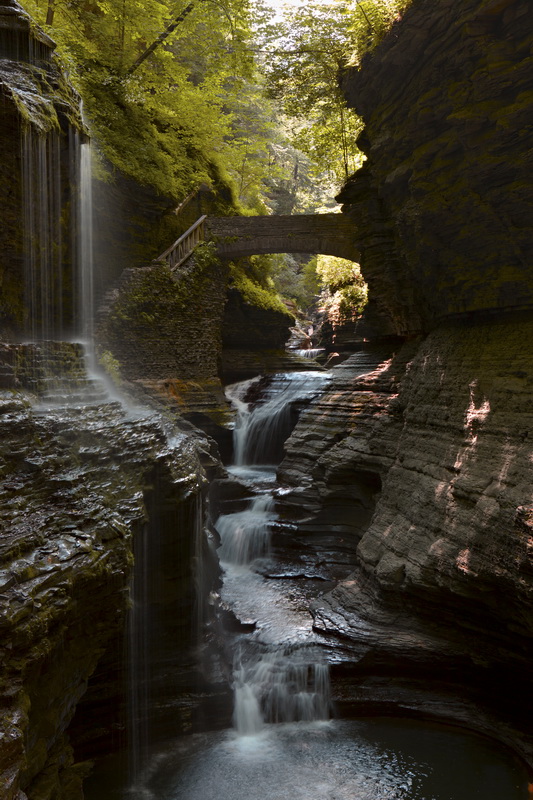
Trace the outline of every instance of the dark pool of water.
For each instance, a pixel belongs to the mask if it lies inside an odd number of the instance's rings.
[[[258,736],[238,738],[233,731],[197,735],[181,739],[154,756],[142,780],[125,795],[129,800],[476,800],[526,800],[530,798],[525,770],[513,755],[490,740],[453,728],[409,720],[371,718],[367,720],[269,726]],[[105,789],[88,795],[89,800],[107,800]]]

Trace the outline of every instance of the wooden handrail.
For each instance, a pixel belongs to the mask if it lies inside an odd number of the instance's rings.
[[[190,255],[198,244],[204,240],[205,229],[204,225],[207,215],[203,215],[163,253],[158,257],[157,261],[166,260],[171,270],[177,269]]]

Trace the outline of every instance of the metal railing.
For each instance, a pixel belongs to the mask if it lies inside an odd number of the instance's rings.
[[[191,254],[197,245],[204,241],[205,235],[205,222],[207,215],[203,215],[183,234],[163,253],[158,257],[157,261],[166,260],[171,270],[176,270]]]

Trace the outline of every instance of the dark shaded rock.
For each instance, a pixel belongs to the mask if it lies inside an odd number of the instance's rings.
[[[15,800],[23,790],[31,800],[43,800],[57,796],[81,798],[81,781],[87,766],[74,763],[67,734],[75,709],[91,683],[80,710],[82,723],[72,733],[82,759],[124,743],[126,666],[123,640],[133,559],[144,565],[143,539],[158,537],[157,557],[163,561],[146,566],[165,597],[152,594],[148,602],[159,606],[159,647],[152,647],[149,681],[155,714],[153,723],[158,734],[170,728],[176,733],[186,730],[199,704],[190,699],[199,682],[198,662],[191,649],[198,636],[190,621],[196,608],[194,559],[207,544],[203,537],[201,440],[174,428],[169,420],[147,411],[132,418],[118,403],[35,408],[27,395],[11,391],[1,398],[0,415],[3,461],[0,489],[1,526],[0,549],[1,639],[2,675],[0,686],[3,719],[0,755],[2,798]],[[172,712],[165,710],[165,693],[177,687],[190,696],[186,703],[178,699]],[[71,344],[73,362],[81,356]],[[204,580],[216,579],[208,567]],[[163,680],[170,668],[175,680]]]
[[[270,350],[252,350],[243,347],[223,349],[220,362],[220,373],[224,386],[250,379],[260,375],[268,375],[279,373],[320,370],[320,366],[312,360],[303,358],[284,349]],[[245,339],[242,344],[247,344]]]
[[[352,218],[361,250],[361,266],[373,303],[392,320],[396,334],[429,330],[443,317],[532,308],[533,288],[530,266],[532,254],[533,199],[529,177],[531,170],[531,15],[528,1],[492,4],[482,0],[434,3],[416,0],[378,48],[356,69],[347,70],[342,84],[348,101],[364,119],[366,129],[358,142],[368,158],[363,168],[350,179],[338,197]]]
[[[224,349],[268,350],[282,349],[289,336],[290,328],[294,323],[294,318],[289,313],[253,306],[245,302],[237,289],[229,288],[222,326],[222,339]]]

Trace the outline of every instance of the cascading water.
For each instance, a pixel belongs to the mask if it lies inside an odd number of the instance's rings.
[[[28,333],[32,341],[57,339],[61,337],[65,324],[65,311],[63,300],[65,291],[63,271],[63,249],[64,245],[61,222],[61,162],[59,133],[44,135],[29,127],[24,132],[22,142],[22,161],[24,252],[25,304],[28,316]]]
[[[260,464],[275,465],[280,462],[283,456],[283,445],[294,426],[296,420],[294,404],[307,402],[323,388],[328,380],[328,374],[324,372],[310,372],[283,373],[273,376],[266,390],[264,400],[256,405],[245,400],[260,379],[254,379],[228,387],[227,396],[237,409],[237,418],[234,434],[234,462],[236,466],[258,465]]]
[[[24,133],[22,149],[25,301],[29,342],[22,353],[24,362],[19,365],[19,375],[24,378],[25,384],[40,396],[39,408],[107,402],[111,396],[101,376],[96,374],[93,344],[93,249],[91,154],[90,144],[81,140],[81,134],[71,126],[68,136],[68,158],[64,150],[65,144],[58,133],[40,133],[31,128]],[[68,185],[68,200],[65,199],[65,180]]]
[[[93,331],[94,313],[94,299],[93,276],[94,269],[93,256],[93,213],[92,190],[92,166],[91,145],[89,141],[80,145],[80,195],[79,199],[80,221],[78,238],[79,254],[78,298],[79,306],[80,329],[82,337],[86,343],[88,364],[89,368],[94,369]]]
[[[262,730],[265,722],[277,723],[310,722],[329,719],[330,705],[329,670],[319,651],[313,647],[283,645],[269,648],[244,656],[240,651],[234,665],[234,687],[235,699],[233,721],[237,732],[242,735],[253,735]]]
[[[298,349],[293,351],[297,356],[309,359],[315,359],[321,355],[325,352],[325,348],[309,348],[307,349]]]
[[[220,517],[216,526],[222,542],[219,554],[221,561],[237,565],[249,565],[257,558],[267,555],[270,541],[269,524],[276,516],[274,509],[274,500],[272,494],[261,494],[252,500],[248,509]]]
[[[331,798],[338,800],[467,800],[477,796],[497,800],[523,797],[524,774],[500,752],[492,752],[485,741],[423,723],[399,720],[330,721],[329,667],[323,654],[325,641],[312,630],[304,591],[296,581],[269,580],[269,570],[276,572],[276,526],[281,525],[275,510],[274,470],[269,439],[262,446],[249,446],[247,436],[254,436],[264,423],[269,429],[271,438],[282,435],[278,421],[269,418],[287,412],[279,396],[287,391],[287,376],[276,376],[269,384],[263,404],[258,398],[259,380],[231,387],[229,393],[239,409],[240,465],[229,469],[253,495],[245,508],[221,515],[215,523],[221,542],[218,553],[224,571],[221,598],[224,610],[233,614],[232,634],[227,630],[228,650],[234,654],[232,679],[234,692],[233,731],[203,733],[183,738],[159,749],[143,774],[134,800],[312,800]],[[308,385],[302,398],[297,391],[284,394],[289,403],[307,398],[314,391]],[[478,771],[478,763],[491,764],[491,773]],[[253,395],[254,403],[245,402]],[[101,800],[98,793],[91,800]]]
[[[256,597],[266,611],[267,621],[246,641],[239,644],[233,667],[234,701],[234,727],[241,736],[257,735],[267,723],[309,722],[329,719],[329,671],[318,646],[312,640],[312,634],[308,630],[302,638],[298,632],[276,625],[275,614],[269,615],[269,597],[265,593],[264,580],[254,572],[254,564],[268,556],[271,526],[276,519],[274,493],[259,490],[246,509],[219,517],[215,525],[221,539],[219,554],[225,573],[223,598],[237,609],[238,595],[245,605]],[[263,485],[269,470],[265,465],[273,465],[281,458],[284,442],[295,422],[293,404],[306,402],[324,386],[329,376],[323,372],[275,375],[265,389],[259,402],[247,403],[247,398],[259,388],[257,379],[229,387],[227,394],[239,412],[234,434],[235,474],[245,477],[254,490]],[[273,477],[274,467],[269,466]]]

